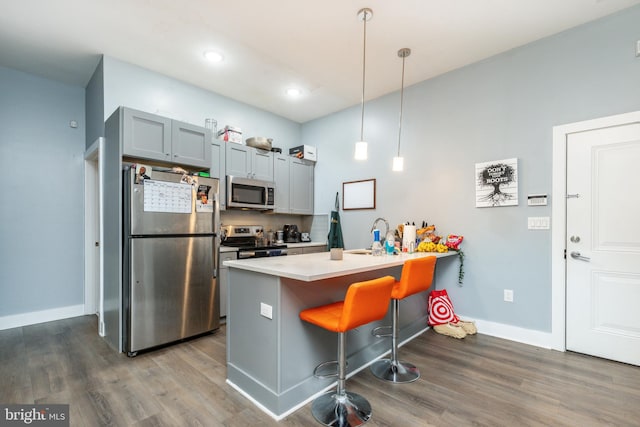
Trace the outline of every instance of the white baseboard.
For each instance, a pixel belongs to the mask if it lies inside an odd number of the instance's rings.
[[[24,313],[0,317],[0,330],[2,330],[31,325],[46,322],[85,315],[84,304],[79,304],[81,305],[70,306],[34,312]]]
[[[534,330],[483,320],[477,320],[459,314],[460,319],[474,321],[478,330],[478,333],[492,336],[526,344],[548,349],[554,348],[553,345],[552,333]]]

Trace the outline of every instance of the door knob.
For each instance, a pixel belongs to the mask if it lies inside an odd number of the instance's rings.
[[[572,258],[581,260],[586,261],[590,261],[590,258],[585,256],[583,256],[579,253],[581,252],[573,251],[570,254]]]

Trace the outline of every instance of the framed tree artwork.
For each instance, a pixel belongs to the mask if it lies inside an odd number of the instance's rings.
[[[475,164],[476,190],[476,207],[489,207],[512,206],[518,205],[518,166],[517,158],[513,158]]]

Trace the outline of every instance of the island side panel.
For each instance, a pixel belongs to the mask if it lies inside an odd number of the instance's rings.
[[[273,412],[277,413],[278,401],[277,396],[279,374],[278,370],[279,326],[279,277],[233,268],[229,268],[229,311],[227,319],[227,379]],[[272,306],[273,319],[268,319],[260,314],[260,302]]]
[[[321,362],[336,359],[337,345],[337,334],[299,320],[299,312],[304,309],[344,299],[348,286],[355,282],[391,275],[398,281],[403,266],[395,266],[315,281],[303,281],[235,268],[230,265],[230,311],[227,322],[228,361],[227,372],[228,380],[277,417],[287,412],[323,389],[335,383],[334,379],[323,380],[313,377],[313,369]],[[348,374],[368,364],[378,357],[390,352],[390,338],[374,338],[370,331],[377,326],[391,325],[391,306],[384,320],[361,326],[347,334]],[[427,329],[427,304],[428,290],[404,299],[400,303],[400,343]],[[273,321],[260,316],[260,301],[273,306]],[[436,287],[435,278],[431,289]]]

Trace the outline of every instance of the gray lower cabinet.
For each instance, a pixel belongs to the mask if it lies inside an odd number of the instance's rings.
[[[178,164],[209,169],[211,164],[211,133],[209,129],[126,107],[120,107],[115,114],[119,114],[122,125],[122,155],[138,158]]]
[[[320,246],[316,246],[294,247],[296,248],[290,247],[287,248],[287,253],[290,257],[290,255],[297,255],[315,253],[323,252],[327,252],[327,245],[322,245]]]
[[[237,252],[221,252],[219,259],[219,274],[218,274],[220,290],[220,317],[226,317],[228,312],[228,300],[229,278],[229,268],[223,265],[224,261],[237,259]]]
[[[273,152],[262,150],[240,144],[230,143],[226,143],[226,175],[237,176],[273,182],[274,178]]]
[[[302,248],[304,254],[313,253],[327,252],[327,245],[323,245],[321,246],[311,246]]]

